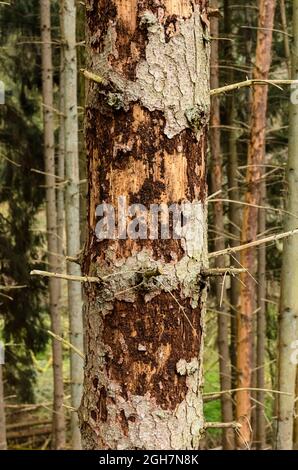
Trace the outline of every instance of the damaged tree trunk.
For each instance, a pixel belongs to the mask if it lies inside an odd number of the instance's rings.
[[[86,285],[86,362],[83,398],[80,413],[83,448],[88,449],[197,449],[200,436],[203,431],[202,375],[203,315],[207,284],[199,272],[206,266],[206,138],[210,104],[209,91],[209,34],[205,0],[124,1],[88,0],[86,4],[87,12],[89,69],[101,84],[90,81],[87,102],[86,142],[88,157],[89,203],[89,231],[83,262],[84,274],[100,276],[102,285]],[[195,208],[193,230],[184,230],[181,239],[170,236],[159,239],[164,226],[148,231],[147,222],[157,204],[169,205],[189,201]],[[103,202],[117,207],[117,234],[112,230],[108,239],[100,240],[95,209]],[[117,205],[127,203],[128,222]],[[135,217],[139,212],[142,216],[137,223]],[[104,215],[98,207],[96,215]],[[170,233],[175,228],[172,220]]]

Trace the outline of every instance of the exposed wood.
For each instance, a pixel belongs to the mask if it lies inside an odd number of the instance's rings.
[[[204,39],[209,33],[205,18],[207,3],[203,0],[164,0],[164,7],[154,6],[150,0],[141,2],[116,0],[109,2],[102,0],[87,3],[87,39],[89,70],[103,77],[108,85],[108,103],[103,93],[105,84],[90,81],[86,107],[86,144],[88,157],[89,209],[88,220],[89,228],[83,263],[85,275],[102,277],[114,272],[118,265],[131,266],[137,271],[150,269],[154,272],[162,259],[164,273],[158,276],[159,282],[150,284],[154,277],[139,276],[111,277],[100,290],[94,282],[86,290],[86,363],[83,401],[80,411],[83,445],[87,449],[197,449],[203,422],[200,386],[202,374],[202,335],[204,302],[206,291],[205,282],[196,290],[197,300],[193,298],[192,288],[187,295],[179,276],[179,268],[188,260],[193,266],[188,274],[196,279],[202,268],[206,268],[206,245],[199,236],[192,260],[180,240],[152,240],[148,239],[96,240],[96,206],[103,201],[116,205],[119,196],[126,196],[128,204],[139,203],[147,207],[154,203],[167,203],[183,200],[199,201],[202,210],[200,221],[203,235],[205,231],[206,173],[205,153],[209,112],[209,42]],[[116,82],[119,89],[115,97],[111,84]],[[147,68],[155,78],[151,87]],[[200,102],[200,111],[197,119],[195,104]],[[178,110],[177,119],[173,119],[172,109]],[[130,98],[130,93],[137,93],[139,100]],[[139,283],[144,285],[137,290],[131,288]],[[169,66],[173,74],[166,73]],[[187,111],[187,101],[192,104]],[[181,316],[181,305],[185,314]],[[187,50],[188,60],[184,60]]]

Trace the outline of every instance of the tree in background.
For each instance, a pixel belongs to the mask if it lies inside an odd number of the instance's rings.
[[[8,8],[1,4],[0,32],[1,52],[0,56],[1,70],[1,79],[6,85],[5,105],[0,105],[0,176],[1,180],[0,193],[1,212],[0,217],[0,285],[5,286],[19,285],[27,288],[14,290],[0,296],[1,312],[4,327],[2,339],[7,344],[6,351],[5,377],[7,394],[15,394],[18,402],[34,402],[34,384],[36,375],[30,350],[35,354],[45,349],[47,337],[45,330],[46,311],[44,298],[45,286],[43,280],[30,277],[29,273],[32,268],[44,269],[44,261],[40,252],[43,242],[43,235],[36,230],[36,221],[44,199],[44,190],[41,186],[41,177],[37,172],[43,170],[42,159],[42,135],[39,123],[39,113],[40,59],[39,46],[31,42],[22,43],[17,48],[15,43],[25,36],[34,37],[39,35],[37,18],[39,14],[38,4],[32,1],[18,1]]]
[[[283,393],[278,396],[277,416],[277,449],[288,450],[293,449],[293,429],[294,423],[296,371],[295,352],[293,348],[297,342],[298,324],[297,320],[298,314],[297,292],[298,274],[298,238],[294,237],[284,242],[281,282],[281,293],[279,327],[279,348],[278,389]],[[287,188],[286,207],[287,211],[285,215],[284,230],[291,230],[297,227],[298,202],[298,113],[297,90],[294,90],[291,96],[289,134],[289,145],[288,160],[286,176]],[[292,56],[292,79],[298,79],[298,0],[293,0],[293,33]]]
[[[218,318],[218,349],[220,369],[220,384],[221,390],[229,390],[232,388],[229,340],[229,318],[226,312],[226,302],[225,276],[221,281],[219,277],[216,281],[216,291]],[[221,143],[220,118],[220,100],[219,96],[214,96],[211,101],[210,130],[210,153],[211,193],[218,194],[222,191],[223,177],[222,173],[223,167]],[[217,15],[211,18],[210,29],[212,39],[211,46],[211,76],[210,83],[211,89],[219,88],[219,56],[218,52],[219,34],[219,20]],[[225,249],[225,238],[224,234],[225,230],[223,201],[219,200],[213,204],[213,211],[214,217],[213,221],[215,233],[214,250],[217,251]],[[230,393],[222,394],[221,401],[222,421],[228,423],[233,422],[233,413],[232,402]],[[234,430],[230,428],[223,429],[223,449],[227,450],[234,448]],[[224,268],[225,262],[224,257],[217,257],[214,264],[218,268]],[[210,7],[217,11],[219,4],[217,0],[210,3]]]
[[[67,252],[68,257],[77,258],[80,250],[80,188],[79,165],[78,129],[77,66],[76,23],[76,2],[72,0],[63,0],[61,7],[63,30],[64,58],[64,105],[65,151],[66,197],[65,205]],[[84,348],[83,341],[82,296],[81,284],[77,282],[68,281],[68,300],[70,335],[70,342],[76,349],[83,352]],[[70,352],[71,368],[71,388],[72,406],[77,410],[81,402],[83,378],[83,360],[72,348]],[[81,441],[77,413],[72,413],[71,419],[72,445],[74,449],[81,449]],[[69,261],[68,266],[68,275],[81,275],[81,269],[77,262]]]
[[[241,253],[241,265],[248,270],[240,276],[242,280],[240,292],[240,309],[238,313],[237,342],[237,364],[238,384],[237,401],[237,419],[242,425],[237,444],[242,447],[250,443],[252,437],[250,421],[251,417],[251,377],[253,366],[252,358],[253,354],[253,316],[256,309],[255,301],[256,297],[255,281],[253,277],[255,270],[255,254],[251,248]],[[245,199],[246,205],[243,210],[242,243],[247,243],[256,239],[258,227],[257,221],[260,198],[261,167],[264,163],[266,118],[267,108],[268,86],[254,85],[252,98],[251,121],[251,133],[248,152],[246,183],[247,181],[247,190]],[[271,62],[272,34],[275,6],[275,1],[260,0],[259,19],[256,55],[254,70],[254,79],[268,79]]]
[[[46,192],[47,239],[48,243],[48,256],[49,270],[53,272],[57,272],[59,267],[58,255],[57,230],[56,189],[55,143],[54,134],[53,105],[53,76],[52,53],[51,28],[51,15],[50,0],[40,0],[41,16],[42,61],[42,87],[43,103],[44,125],[44,149]],[[54,448],[59,450],[65,448],[65,420],[63,406],[64,394],[62,344],[57,338],[53,338],[52,343],[54,386],[54,397],[53,416]],[[50,278],[49,283],[49,298],[51,321],[51,329],[54,334],[61,337],[61,313],[59,303],[59,280],[55,278]]]

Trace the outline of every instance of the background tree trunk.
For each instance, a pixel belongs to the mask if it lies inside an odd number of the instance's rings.
[[[84,258],[84,273],[108,277],[102,286],[86,286],[86,358],[84,394],[80,412],[83,446],[88,449],[197,449],[203,422],[202,395],[202,352],[203,314],[206,289],[204,280],[198,278],[201,268],[206,265],[206,208],[205,157],[209,108],[209,42],[205,0],[164,1],[162,6],[153,6],[150,0],[141,2],[116,0],[112,1],[87,1],[89,68],[104,79],[104,85],[90,83],[87,101],[86,143],[89,162],[89,232]],[[94,233],[96,225],[95,211],[98,204],[104,202],[116,205],[119,196],[126,196],[127,204],[140,203],[149,208],[149,204],[196,201],[200,212],[194,252],[186,240],[123,239],[98,241]]]
[[[0,450],[6,450],[7,448],[6,433],[6,426],[5,409],[4,396],[3,375],[3,367],[1,363],[0,364]]]
[[[224,284],[225,278],[216,278],[216,293],[218,317],[218,347],[221,390],[229,390],[232,388],[231,381],[231,368],[229,342],[229,318],[225,310],[226,304],[222,305],[221,299],[225,303],[226,291]],[[211,185],[211,193],[216,193],[222,189],[222,169],[223,165],[221,153],[220,112],[220,97],[214,96],[211,101],[210,129]],[[218,53],[219,23],[218,17],[212,17],[210,25],[211,37],[215,38],[211,43],[211,77],[210,84],[212,89],[219,88]],[[214,250],[219,251],[225,249],[223,203],[220,201],[213,203],[213,219],[216,232],[215,233]],[[223,422],[233,422],[233,413],[232,402],[230,393],[221,395],[221,413]],[[223,430],[223,449],[230,450],[234,448],[234,431],[231,427]],[[224,257],[217,257],[215,263],[216,268],[223,268],[225,263]],[[218,9],[218,1],[213,0],[210,4],[211,8]]]
[[[288,450],[293,448],[293,427],[296,368],[297,364],[293,360],[293,344],[297,340],[298,326],[297,320],[298,314],[297,294],[298,272],[298,241],[296,236],[284,242],[283,255],[283,263],[281,281],[280,329],[279,332],[279,391],[286,392],[292,394],[292,396],[282,394],[278,398],[277,446],[278,449]],[[290,230],[297,225],[298,203],[298,157],[297,153],[298,145],[298,109],[296,96],[293,92],[294,100],[290,105],[289,150],[287,172],[287,202],[286,207],[288,212],[285,216],[285,221],[284,230]],[[293,35],[292,58],[292,79],[298,79],[298,0],[293,0]]]
[[[62,7],[62,16],[65,46],[64,48],[65,66],[65,144],[66,176],[67,182],[65,207],[66,217],[67,256],[72,257],[78,257],[80,249],[80,200],[79,167],[78,128],[77,95],[77,62],[76,39],[76,7],[75,0],[64,0]],[[80,283],[68,281],[68,300],[70,331],[70,341],[73,346],[80,351],[84,351],[83,336],[82,303],[82,291]],[[71,399],[72,406],[77,410],[81,403],[83,380],[83,359],[71,348],[70,353]],[[73,412],[71,417],[72,449],[81,449],[81,440],[77,413]],[[80,266],[76,263],[69,262],[68,267],[68,274],[80,276],[81,272]]]
[[[257,324],[257,343],[256,366],[257,385],[256,422],[256,443],[258,449],[264,449],[266,445],[266,435],[265,408],[265,394],[263,390],[265,387],[265,363],[266,341],[266,265],[266,245],[264,244],[258,248],[258,278],[257,295],[258,299]],[[259,209],[258,221],[260,237],[265,236],[266,224],[266,209]],[[265,206],[266,200],[266,181],[262,180],[260,190],[261,194],[260,201],[260,206]],[[261,175],[264,176],[264,168]]]
[[[268,87],[255,85],[253,90],[251,132],[248,154],[248,166],[246,179],[247,187],[245,202],[251,205],[245,206],[243,213],[242,242],[246,243],[255,240],[257,236],[257,226],[258,210],[255,206],[259,204],[260,198],[260,186],[261,166],[264,160],[266,119]],[[251,380],[253,349],[253,340],[252,331],[254,307],[254,299],[256,299],[256,284],[251,275],[255,272],[255,252],[250,249],[241,252],[241,264],[248,271],[241,276],[242,280],[240,291],[240,297],[241,309],[238,315],[238,334],[237,357],[238,388],[251,388]],[[259,20],[256,55],[254,74],[254,79],[267,79],[271,63],[272,32],[274,19],[275,1],[259,0]],[[243,424],[237,444],[241,447],[251,444],[251,394],[249,390],[237,391],[237,420]]]
[[[231,201],[240,201],[238,182],[238,156],[237,147],[238,133],[235,121],[236,117],[235,98],[234,92],[227,95],[226,99],[225,116],[225,122],[227,126],[227,134],[228,134],[226,146],[228,154],[227,165],[228,194]],[[236,277],[232,276],[230,280],[231,284],[230,288],[230,292],[231,334],[230,354],[231,358],[232,388],[237,388],[236,365],[237,322],[237,312],[239,305],[240,282]],[[225,37],[230,38],[225,44],[225,58],[228,67],[227,79],[227,83],[235,83],[233,64],[235,63],[233,51],[232,33],[233,13],[233,9],[230,9],[230,0],[224,0],[224,25]],[[240,245],[241,230],[240,205],[233,203],[229,203],[229,234],[231,235],[230,244],[233,247]],[[233,264],[239,266],[240,256],[236,252],[233,256]]]
[[[42,63],[42,79],[43,99],[44,121],[44,150],[46,181],[46,202],[48,256],[49,270],[56,272],[59,266],[57,256],[58,249],[57,238],[57,221],[55,185],[56,181],[55,174],[54,124],[53,117],[53,78],[52,57],[51,34],[51,21],[50,0],[40,0],[41,14]],[[63,407],[64,390],[63,392],[62,347],[61,342],[54,339],[52,340],[53,360],[54,386],[53,427],[54,435],[54,445],[55,449],[62,449],[65,445],[65,423]],[[50,308],[51,320],[51,329],[54,334],[61,336],[61,321],[59,307],[59,280],[52,277],[49,281]]]

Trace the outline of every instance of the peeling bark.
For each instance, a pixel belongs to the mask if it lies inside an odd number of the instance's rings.
[[[101,286],[86,285],[86,337],[87,361],[85,370],[84,393],[80,414],[83,446],[87,449],[196,449],[203,430],[202,377],[203,315],[207,287],[199,271],[207,266],[206,249],[206,194],[205,167],[206,135],[209,113],[209,45],[205,1],[108,1],[87,1],[89,69],[105,77],[104,86],[90,83],[87,100],[86,143],[88,158],[89,200],[89,231],[83,262],[84,273],[90,275],[109,276]],[[96,205],[102,202],[116,204],[119,196],[126,196],[128,204],[140,203],[144,205],[196,201],[198,205],[197,233],[193,245],[187,240],[96,240]],[[184,73],[188,88],[183,90],[182,73]]]

